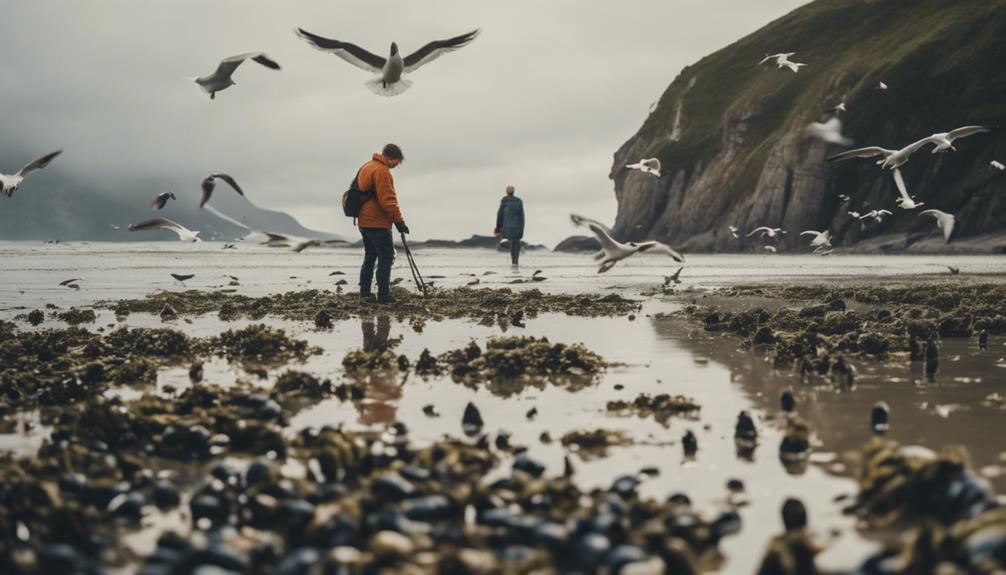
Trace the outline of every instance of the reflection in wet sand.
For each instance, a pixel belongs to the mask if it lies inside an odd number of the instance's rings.
[[[825,379],[814,377],[803,378],[791,370],[775,370],[759,350],[740,349],[741,339],[703,331],[701,327],[680,319],[653,319],[653,326],[657,333],[700,355],[724,363],[730,370],[730,379],[764,413],[778,412],[778,398],[785,389],[792,388],[797,399],[799,413],[810,421],[819,445],[816,449],[845,454],[858,451],[873,434],[870,422],[871,410],[880,401],[891,406],[889,437],[903,444],[921,444],[937,449],[945,446],[966,445],[977,469],[1000,464],[1004,447],[1000,442],[987,440],[1006,434],[1006,420],[1001,409],[985,401],[986,396],[1002,390],[1001,354],[984,351],[971,339],[944,339],[941,345],[943,361],[932,379],[925,373],[925,361],[910,361],[906,354],[883,361],[851,359],[857,373],[854,387],[837,386]],[[990,478],[998,492],[1006,489],[1006,480],[993,472]],[[847,474],[844,464],[833,462],[823,466],[827,470]],[[771,425],[781,425],[781,418],[766,421]]]
[[[350,376],[364,384],[364,397],[352,403],[359,413],[359,423],[369,426],[374,425],[391,425],[397,420],[397,402],[402,396],[399,372],[393,367],[385,370],[368,370],[363,373],[354,373]],[[388,315],[382,314],[375,317],[366,317],[361,320],[363,339],[363,350],[372,353],[380,353],[389,349],[391,326],[391,320]]]

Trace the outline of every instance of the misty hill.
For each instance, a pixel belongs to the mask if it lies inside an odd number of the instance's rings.
[[[838,102],[847,103],[843,132],[859,145],[899,148],[928,135],[969,124],[1003,125],[1006,115],[1006,13],[1001,2],[978,0],[817,0],[682,70],[637,133],[615,153],[612,173],[619,210],[613,232],[621,240],[661,239],[692,251],[751,249],[752,245],[732,238],[726,226],[733,224],[745,231],[761,225],[780,226],[790,232],[781,244],[792,249],[808,243],[795,235],[803,229],[832,230],[836,245],[882,245],[884,237],[901,247],[943,248],[932,220],[895,206],[897,192],[890,172],[883,172],[868,159],[828,164],[825,158],[846,148],[804,139],[802,129],[811,121],[823,121]],[[927,207],[957,214],[960,238],[999,251],[1006,241],[1006,173],[989,169],[990,160],[1006,161],[1006,130],[956,141],[957,152],[932,156],[927,149],[914,155],[903,171],[910,192]],[[809,64],[798,73],[757,65],[766,53],[796,52],[792,60]],[[845,212],[889,208],[895,214],[881,224],[862,226]],[[645,157],[659,157],[664,168],[660,179],[623,167]],[[848,204],[839,200],[840,193],[852,197]],[[889,90],[876,89],[881,80]]]
[[[318,239],[343,239],[339,235],[316,231],[304,227],[293,217],[286,213],[259,208],[246,198],[236,194],[225,185],[219,185],[209,205],[233,221],[217,216],[211,209],[198,209],[199,190],[197,186],[187,194],[176,192],[177,200],[172,200],[160,211],[151,210],[149,203],[158,192],[169,188],[159,185],[154,186],[149,183],[137,183],[134,189],[152,190],[145,194],[105,194],[77,185],[47,184],[55,178],[44,179],[44,171],[30,178],[12,198],[0,198],[0,240],[121,241],[174,240],[178,237],[168,231],[128,232],[128,224],[159,216],[168,218],[200,233],[201,239],[231,241],[247,234],[250,229]]]

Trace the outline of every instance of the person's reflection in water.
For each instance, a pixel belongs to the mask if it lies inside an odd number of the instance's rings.
[[[361,383],[365,384],[364,398],[354,404],[359,413],[359,422],[366,425],[383,424],[389,425],[396,421],[397,401],[401,396],[401,388],[398,382],[396,367],[385,370],[376,370],[369,372],[368,377],[361,378]],[[361,323],[363,335],[363,349],[368,352],[380,353],[389,347],[391,323],[389,315],[380,315],[375,318],[371,317],[362,318]]]

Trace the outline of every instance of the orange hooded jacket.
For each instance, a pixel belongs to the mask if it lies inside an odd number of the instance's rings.
[[[357,222],[359,228],[376,228],[391,229],[393,222],[404,221],[398,202],[393,180],[388,163],[388,159],[381,154],[375,153],[370,161],[361,168],[358,177],[358,187],[363,192],[376,192],[376,194],[362,204]]]

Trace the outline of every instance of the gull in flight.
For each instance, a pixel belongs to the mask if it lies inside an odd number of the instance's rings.
[[[169,199],[174,200],[176,198],[173,192],[164,192],[155,197],[151,204],[151,207],[157,210],[162,209],[166,204]]]
[[[881,81],[880,81],[876,87],[875,88],[875,89],[882,90],[887,90],[888,86],[885,82]]]
[[[14,174],[8,175],[0,173],[0,184],[2,184],[2,191],[5,196],[11,197],[18,188],[26,176],[33,172],[41,169],[45,167],[56,157],[62,153],[62,150],[58,150],[35,160],[27,164]]]
[[[209,94],[211,99],[215,99],[215,93],[237,84],[232,79],[233,72],[246,60],[250,59],[268,68],[275,70],[280,70],[280,65],[262,52],[251,52],[230,57],[222,60],[216,70],[211,74],[205,76],[190,78],[201,87],[203,91]]]
[[[777,248],[775,246],[767,245],[762,247],[764,248],[764,249],[773,253],[775,253],[777,252]]]
[[[780,228],[773,228],[762,226],[752,230],[746,237],[750,237],[755,234],[761,232],[761,237],[766,237],[773,238],[780,234],[784,234],[788,233]]]
[[[171,276],[176,280],[183,283],[188,280],[193,278],[195,274],[182,274],[170,273]]]
[[[837,105],[832,108],[831,111],[835,113],[836,115],[842,112],[846,112],[847,108],[846,103],[843,101]]]
[[[735,239],[739,238],[738,232],[739,230],[740,229],[735,226],[732,225],[728,226],[728,227],[731,234]]]
[[[804,129],[805,136],[814,138],[827,143],[843,145],[851,145],[853,141],[841,133],[842,127],[842,122],[836,115],[824,122],[813,122],[807,125]]]
[[[798,72],[800,67],[806,66],[808,64],[789,61],[789,57],[795,55],[795,52],[791,53],[782,53],[771,55],[766,55],[764,59],[759,62],[759,65],[763,65],[773,59],[778,69],[781,69],[785,67],[796,73]]]
[[[650,174],[659,178],[660,176],[661,164],[659,159],[654,158],[642,159],[638,163],[626,165],[626,168],[638,170],[648,174]]]
[[[162,229],[169,230],[177,234],[181,241],[197,242],[202,241],[198,237],[199,231],[190,230],[179,224],[165,218],[155,218],[136,224],[129,224],[129,231],[142,231],[156,229]]]
[[[239,195],[244,196],[244,193],[233,177],[224,173],[212,173],[205,177],[201,184],[202,192],[202,197],[199,206],[201,209],[208,202],[216,186],[215,180],[219,178],[223,180],[231,186]]]
[[[600,261],[600,266],[597,273],[603,273],[607,271],[618,262],[637,253],[649,251],[657,251],[667,254],[680,264],[686,260],[683,255],[669,246],[658,241],[648,241],[639,243],[631,242],[623,244],[614,240],[605,226],[596,221],[571,213],[570,218],[575,225],[580,226],[586,225],[594,234],[602,246],[602,250],[594,255],[594,259]]]
[[[991,126],[971,125],[955,129],[949,132],[935,133],[921,140],[922,144],[931,143],[935,146],[931,153],[943,153],[951,150],[956,151],[953,142],[957,139],[967,137],[975,134],[991,132],[998,128]]]
[[[884,216],[893,215],[891,211],[884,209],[880,210],[872,210],[864,214],[855,216],[862,221],[866,219],[873,218],[877,224],[882,223]]]
[[[66,280],[60,282],[59,285],[65,287],[70,285],[71,284],[77,283],[84,280],[84,276],[79,278],[74,278]]]
[[[824,231],[822,232],[811,230],[800,232],[800,236],[809,235],[815,236],[811,241],[810,246],[815,248],[815,253],[820,250],[831,246],[831,236],[830,231]]]
[[[1006,170],[1006,165],[998,161],[994,160],[993,159],[990,163],[990,169],[994,168],[1000,171],[1002,171]]]
[[[391,43],[390,54],[387,58],[374,54],[354,44],[316,35],[298,28],[296,34],[317,50],[333,54],[353,65],[378,76],[365,83],[367,87],[376,94],[389,97],[401,94],[411,86],[411,81],[402,75],[409,74],[446,53],[468,45],[479,35],[479,29],[447,39],[431,41],[413,53],[403,58],[396,43]]]
[[[955,216],[937,209],[929,209],[919,212],[919,215],[928,215],[934,217],[938,227],[942,232],[946,243],[949,243],[955,224]]]
[[[843,202],[849,202],[851,198],[848,195],[844,194],[839,194],[839,199]]]
[[[664,280],[663,285],[665,287],[669,286],[672,282],[675,284],[681,284],[680,275],[683,269],[681,265],[675,273],[669,276],[664,276]]]

